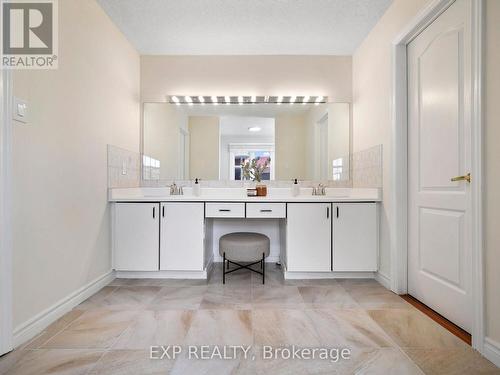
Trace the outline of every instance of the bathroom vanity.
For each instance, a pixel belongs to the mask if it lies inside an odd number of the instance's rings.
[[[113,265],[118,277],[185,278],[206,278],[213,262],[218,260],[218,240],[222,234],[237,231],[255,231],[270,235],[274,254],[267,261],[280,261],[286,278],[371,277],[378,268],[378,233],[380,189],[327,189],[326,195],[318,196],[311,195],[311,189],[301,189],[300,196],[292,196],[290,188],[270,188],[268,197],[247,197],[244,188],[203,188],[200,196],[193,196],[190,188],[184,188],[184,195],[169,195],[167,188],[129,188],[125,189],[109,189],[109,200],[112,204],[113,252]]]

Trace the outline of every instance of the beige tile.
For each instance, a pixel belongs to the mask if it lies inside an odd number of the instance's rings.
[[[413,307],[399,296],[391,291],[380,285],[371,284],[367,285],[349,286],[341,284],[361,307],[368,309],[388,309],[392,308],[399,309],[414,309]]]
[[[244,310],[197,310],[185,341],[186,345],[250,345],[253,343],[252,326],[252,315],[250,311]]]
[[[463,348],[467,345],[444,328],[417,310],[399,309],[388,309],[386,310],[371,310],[367,312],[370,316],[399,346],[404,347],[438,348],[443,347]]]
[[[470,348],[454,349],[403,349],[409,356],[426,374],[445,375],[476,374],[500,374],[500,369],[469,347]]]
[[[323,310],[306,310],[305,312],[312,322],[320,340],[321,344],[331,347],[345,347],[350,349],[359,348],[373,348],[394,346],[394,344],[385,332],[379,327],[373,321],[365,311],[361,310]]]
[[[227,274],[226,277],[226,282],[225,286],[247,286],[251,285],[252,281],[252,272],[248,270],[243,269]],[[217,266],[212,272],[210,276],[208,281],[208,285],[223,285],[222,266]]]
[[[138,280],[138,279],[120,278],[115,278],[115,279],[111,281],[108,285],[109,286],[126,286],[131,285],[131,284],[134,280]]]
[[[150,359],[149,351],[139,350],[113,350],[105,353],[88,375],[164,375],[169,373],[175,362],[174,360],[160,359]]]
[[[87,374],[90,370],[103,354],[103,351],[87,350],[53,350],[30,350],[20,361],[15,364],[9,372],[9,374],[16,375],[81,375]]]
[[[44,348],[56,348],[60,349],[75,348],[108,348],[113,345],[120,335],[133,321],[138,312],[130,311],[89,310],[65,329],[61,332],[57,334],[41,346]]]
[[[260,347],[255,348],[256,356],[257,359],[254,361],[255,373],[264,375],[267,374],[279,375],[314,374],[336,374],[341,364],[331,359],[321,357],[318,353],[309,359],[299,358],[292,359],[288,357],[288,353],[294,350],[293,346],[273,346],[268,348]],[[299,349],[307,349],[303,347]],[[270,353],[269,349],[273,350]]]
[[[307,308],[359,308],[359,306],[349,294],[339,285],[334,284],[331,286],[302,286],[298,287],[299,292],[305,303]]]
[[[189,374],[204,375],[208,375],[219,374],[223,375],[227,374],[236,375],[252,375],[256,373],[254,369],[252,361],[248,361],[237,359],[213,359],[209,360],[193,359],[183,357],[178,359],[177,359],[170,374],[175,375],[185,375]]]
[[[375,375],[423,375],[423,373],[399,348],[382,348],[371,350],[353,350],[350,360],[342,362],[342,367],[338,368],[338,373],[343,374],[356,374],[362,375],[366,374]]]
[[[4,375],[25,356],[31,352],[28,350],[24,350],[20,348],[19,348],[1,356],[0,357],[0,375]]]
[[[163,287],[156,297],[150,302],[149,307],[151,309],[159,310],[176,309],[187,309],[194,310],[198,309],[207,289],[207,286],[192,286],[190,287]]]
[[[244,287],[242,286],[235,287],[219,286],[209,286],[206,291],[200,305],[200,309],[223,309],[246,310],[250,310],[252,307],[251,286]]]
[[[112,293],[118,289],[118,287],[108,285],[93,295],[83,302],[78,305],[75,309],[80,310],[94,309],[101,307],[103,302],[105,298],[109,297]]]
[[[126,310],[145,309],[149,303],[153,300],[160,291],[162,287],[154,286],[123,286],[119,287],[107,296],[95,302],[96,308],[99,308],[111,310]]]
[[[266,286],[282,286],[285,284],[282,270],[274,264],[270,263],[266,264],[265,283]],[[252,284],[258,286],[262,285],[262,275],[252,272],[251,275],[251,280]],[[257,266],[257,270],[261,271]]]
[[[187,310],[168,310],[164,311],[140,311],[133,322],[120,336],[117,342],[113,345],[113,349],[148,349],[153,345],[182,345],[189,329],[193,318],[193,311]]]
[[[337,279],[338,284],[342,286],[346,291],[367,290],[371,288],[376,289],[384,288],[379,282],[374,279],[366,278],[362,278],[358,279]]]
[[[254,340],[256,345],[283,345],[318,346],[320,341],[312,322],[303,310],[265,310],[253,310],[252,313],[254,329]]]
[[[292,309],[300,309],[304,308],[304,303],[297,287],[293,286],[268,287],[264,285],[262,286],[254,286],[252,289],[252,304],[253,308],[262,309],[277,309],[281,308]]]
[[[72,310],[57,320],[46,328],[43,332],[38,335],[25,346],[24,349],[34,349],[38,348],[52,337],[67,327],[78,318],[82,315],[84,311],[80,310]]]

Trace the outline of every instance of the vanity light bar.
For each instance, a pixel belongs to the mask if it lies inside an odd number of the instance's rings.
[[[221,96],[181,95],[170,95],[166,97],[168,103],[179,105],[182,104],[194,105],[198,104],[202,105],[209,104],[215,105],[224,104],[237,104],[241,105],[262,104],[313,104],[317,105],[328,102],[328,97],[319,95],[315,96],[309,96],[305,95],[301,96],[285,96],[281,95],[271,96],[240,96],[227,96],[229,95]]]

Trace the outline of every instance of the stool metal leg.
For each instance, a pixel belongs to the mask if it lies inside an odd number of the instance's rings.
[[[226,269],[225,271],[226,264],[225,251],[223,254],[223,284],[225,284],[225,277]]]
[[[265,284],[265,253],[263,253],[262,264],[262,283]]]

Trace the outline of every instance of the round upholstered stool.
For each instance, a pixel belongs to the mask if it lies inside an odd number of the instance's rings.
[[[270,241],[267,236],[259,233],[244,232],[228,233],[220,237],[219,244],[219,252],[223,259],[223,282],[225,285],[225,274],[244,268],[262,275],[263,285],[265,282],[265,269],[264,265],[265,259],[270,254]],[[262,273],[250,267],[260,262]],[[229,269],[230,262],[238,267],[228,270],[226,268],[226,262]],[[251,263],[245,265],[240,263]]]

